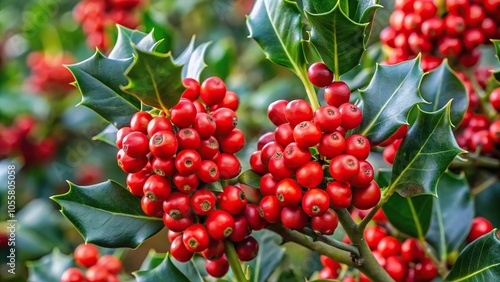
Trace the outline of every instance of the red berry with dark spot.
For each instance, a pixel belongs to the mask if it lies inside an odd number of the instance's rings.
[[[329,196],[330,200],[330,206],[335,209],[347,208],[350,206],[352,199],[352,191],[348,184],[343,182],[333,181],[327,184],[326,191]]]
[[[172,190],[172,186],[171,182],[167,179],[156,174],[149,177],[146,181],[143,188],[144,195],[152,201],[165,201],[170,195]]]
[[[243,213],[248,202],[244,192],[238,187],[230,185],[225,187],[222,192],[218,194],[217,198],[218,200],[218,204],[221,209],[226,211],[234,215],[238,215]]]
[[[210,239],[204,225],[197,223],[188,227],[184,232],[182,237],[184,245],[188,251],[193,252],[200,252],[206,249],[208,246]]]
[[[219,278],[223,277],[228,272],[229,268],[229,264],[227,259],[225,255],[223,255],[223,256],[216,260],[207,260],[205,264],[205,268],[208,274],[212,276],[212,277]]]
[[[333,79],[333,72],[322,62],[317,62],[315,63],[314,63],[310,66],[309,67],[307,71],[307,75],[310,82],[314,85],[318,87],[325,87],[329,85],[332,81]]]
[[[171,243],[170,248],[170,254],[171,254],[173,258],[180,262],[185,262],[189,261],[192,257],[194,253],[188,250],[183,242],[183,236],[178,236],[178,237],[174,239]]]
[[[335,231],[338,225],[338,217],[336,213],[331,209],[328,209],[326,212],[321,215],[311,217],[311,225],[312,229],[316,232],[320,232],[322,234],[328,235],[332,235]]]
[[[235,225],[234,218],[230,214],[225,211],[221,210],[215,210],[208,214],[205,224],[209,235],[214,239],[221,240],[226,238],[230,236],[234,229]]]
[[[206,215],[213,211],[215,209],[215,205],[217,200],[215,195],[210,190],[206,189],[202,189],[195,191],[191,196],[190,200],[190,204],[193,210],[193,212],[199,215]]]
[[[318,216],[323,214],[329,209],[330,201],[328,194],[323,189],[314,188],[305,192],[302,198],[302,209],[310,216]]]

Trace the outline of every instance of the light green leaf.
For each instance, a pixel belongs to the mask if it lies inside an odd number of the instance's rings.
[[[254,172],[253,170],[249,169],[240,174],[238,181],[243,184],[250,186],[257,189],[260,189],[260,180],[262,177],[262,176]]]
[[[118,36],[117,41],[115,45],[111,51],[108,57],[111,59],[123,59],[132,58],[133,54],[135,54],[135,50],[133,49],[133,45],[137,46],[138,49],[145,51],[153,51],[159,42],[156,41],[153,36],[153,30],[148,34],[137,30],[133,30],[117,24],[118,32]]]

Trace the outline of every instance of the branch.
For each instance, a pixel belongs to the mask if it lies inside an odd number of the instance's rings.
[[[471,166],[485,168],[490,168],[496,171],[500,168],[500,160],[495,158],[488,157],[477,154],[471,153],[460,155],[460,157],[453,160],[449,168],[462,168]]]
[[[311,237],[314,241],[318,241],[322,242],[331,246],[351,253],[358,257],[360,256],[359,251],[355,246],[333,239],[330,238],[322,234],[318,233],[317,233],[312,229],[308,227],[306,227],[302,230],[297,230],[301,233]]]

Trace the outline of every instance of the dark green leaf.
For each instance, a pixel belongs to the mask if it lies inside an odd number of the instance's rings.
[[[405,197],[423,194],[427,194],[436,195],[436,187],[439,180],[453,160],[458,154],[466,152],[459,147],[453,134],[450,119],[450,102],[445,107],[435,112],[426,112],[418,108],[418,116],[416,122],[410,128],[406,137],[401,144],[397,152],[394,163],[392,172],[391,185],[400,194]]]
[[[191,282],[179,269],[177,269],[173,263],[170,255],[165,255],[163,261],[156,267],[152,269],[148,270],[142,270],[132,273],[136,278],[138,282],[149,282],[166,281],[166,278],[168,281],[183,282]]]
[[[173,61],[172,57],[170,53],[166,54],[155,52],[147,52],[139,50],[135,46],[135,50],[137,54],[132,65],[127,70],[125,74],[129,80],[127,85],[123,89],[141,100],[146,105],[166,111],[178,102],[185,88],[182,83],[182,66],[176,65]]]
[[[425,235],[430,225],[432,213],[433,199],[433,195],[422,195],[410,198],[405,198],[396,193],[392,195],[388,202],[383,207],[383,211],[391,224],[400,231],[412,237],[419,238],[423,238]],[[387,187],[392,173],[388,170],[380,170],[376,178],[377,183],[382,187]]]
[[[321,1],[309,0],[305,0],[307,1],[303,1],[304,9],[310,12],[315,14],[324,13],[331,11],[335,6],[338,1],[339,0],[325,0]]]
[[[151,249],[141,265],[140,269],[138,270],[149,270],[158,267],[163,261],[166,255],[165,253],[158,253],[153,249]]]
[[[208,184],[204,187],[214,192],[221,192],[223,191],[223,187],[219,180],[215,182]]]
[[[128,247],[135,248],[148,238],[155,234],[163,228],[163,223],[161,218],[151,217],[145,215],[141,208],[140,199],[133,195],[126,189],[114,181],[108,180],[108,181],[93,185],[87,186],[80,186],[70,183],[70,191],[65,194],[52,197],[61,207],[61,211],[73,224],[82,235],[86,242],[91,242],[103,247],[117,248],[118,247]]]
[[[32,262],[27,262],[27,266],[29,271],[28,282],[36,282],[40,281],[49,282],[59,282],[64,271],[69,268],[74,266],[74,262],[72,258],[62,253],[58,249],[54,249],[50,254],[43,257],[38,261]]]
[[[254,172],[253,170],[249,169],[240,174],[238,181],[243,184],[250,186],[254,188],[260,189],[260,180],[262,177],[262,176]]]
[[[93,110],[116,127],[122,127],[129,124],[131,116],[141,109],[141,104],[139,100],[121,90],[119,86],[127,84],[127,80],[124,74],[125,70],[129,67],[133,60],[132,58],[124,59],[111,59],[106,57],[98,51],[92,57],[82,62],[67,66],[73,75],[76,81],[76,85],[79,89],[82,95],[82,100],[80,104]]]
[[[494,39],[496,40],[491,40],[493,43],[495,47],[496,51],[496,56],[499,61],[500,61],[500,40],[498,39]],[[498,70],[493,73],[495,78],[499,83],[500,81],[500,70]]]
[[[183,66],[182,75],[183,78],[192,78],[198,81],[200,80],[200,75],[204,68],[207,66],[204,61],[204,58],[207,47],[212,43],[207,42],[202,44],[201,44],[195,48],[190,57],[188,63]]]
[[[446,258],[446,254],[458,249],[464,240],[471,226],[474,215],[474,207],[470,192],[470,188],[464,175],[456,175],[448,171],[441,178],[438,183],[437,193],[438,197],[434,202],[434,208],[431,226],[426,236],[426,240],[438,251],[442,258]]]
[[[400,126],[407,123],[407,115],[411,108],[416,104],[424,102],[418,92],[418,88],[423,75],[423,72],[420,66],[420,56],[416,59],[391,66],[377,65],[374,75],[370,83],[366,89],[360,91],[362,103],[363,120],[357,131],[365,136],[370,140],[371,144],[379,144],[384,141],[397,131]]]
[[[355,6],[356,7],[350,7],[350,14],[352,14],[351,18],[355,21],[359,23],[363,23],[370,22],[375,12],[378,8],[382,8],[382,6],[378,4],[379,0],[359,0],[361,1],[354,0],[354,4],[352,0],[348,0],[350,1],[350,5]],[[354,8],[355,12],[353,14],[351,11]]]
[[[283,248],[280,244],[282,240],[280,236],[272,232],[267,230],[255,232],[251,234],[258,240],[260,250],[256,258],[248,263],[248,265],[250,268],[250,281],[255,282],[263,282],[268,281],[268,279],[271,275],[276,269],[279,265],[284,256],[285,252]]]
[[[135,54],[135,50],[133,49],[133,45],[136,45],[138,49],[145,51],[153,51],[158,42],[153,38],[153,32],[149,33],[149,34],[136,30],[129,29],[120,25],[117,25],[118,29],[118,36],[117,41],[110,54],[109,55],[109,59],[125,59],[132,58],[133,54]]]
[[[189,279],[190,282],[204,282],[203,278],[198,270],[195,265],[193,259],[187,262],[180,262],[172,258],[171,261],[176,268]]]
[[[495,226],[500,226],[500,205],[497,204],[500,203],[500,181],[495,181],[492,185],[488,187],[480,193],[475,196],[475,211],[476,216],[481,216],[486,218]],[[485,179],[485,181],[489,181],[489,179]],[[493,175],[489,177],[494,177]]]
[[[454,126],[458,126],[460,123],[468,107],[468,95],[464,85],[449,66],[446,59],[440,66],[424,76],[420,88],[421,96],[427,101],[432,102],[429,104],[424,104],[419,107],[426,111],[435,111],[443,107],[451,100],[453,100],[451,104],[451,121]]]
[[[247,19],[247,26],[251,36],[260,46],[268,59],[275,63],[286,67],[299,75],[305,71],[305,59],[302,44],[302,15],[297,3],[287,0],[257,0],[252,10]]]
[[[118,132],[117,128],[111,125],[109,125],[101,132],[92,138],[92,140],[97,140],[108,144],[112,146],[117,147],[115,140],[116,140],[116,133]]]
[[[493,231],[479,238],[467,246],[461,253],[450,272],[444,281],[469,281],[473,282],[494,281],[500,281],[500,241],[496,234],[498,230],[494,229]]]

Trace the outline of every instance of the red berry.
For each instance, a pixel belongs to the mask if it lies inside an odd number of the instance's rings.
[[[370,152],[370,143],[366,137],[362,135],[358,134],[353,134],[346,139],[345,142],[346,147],[345,148],[345,154],[353,155],[355,157],[359,160],[365,160],[368,156]]]
[[[191,126],[194,122],[196,118],[197,113],[197,109],[191,101],[187,99],[181,98],[175,106],[171,108],[170,113],[170,118],[173,124],[181,128],[187,127]]]
[[[395,48],[394,40],[397,35],[397,31],[393,28],[394,27],[388,26],[381,31],[380,36],[380,41],[384,44],[392,48]]]
[[[211,106],[211,111],[215,111],[216,109],[224,107],[224,108],[228,108],[234,111],[236,111],[238,109],[239,103],[239,99],[236,93],[232,91],[226,91],[225,97],[224,98],[222,102],[212,107]]]
[[[490,93],[489,97],[489,101],[493,108],[498,112],[500,112],[500,87],[495,89]]]
[[[164,131],[159,131],[154,134],[149,141],[149,149],[153,155],[153,156],[164,159],[168,159],[173,157],[177,151],[178,147],[178,142],[176,137],[172,131],[166,131],[162,130]]]
[[[190,204],[193,210],[193,212],[199,215],[206,215],[213,211],[215,209],[215,205],[217,200],[215,195],[210,190],[206,189],[202,189],[195,191],[191,196],[190,200]]]
[[[295,142],[292,143],[288,144],[284,150],[284,152],[283,156],[286,167],[291,168],[297,168],[305,164],[312,159],[312,155],[308,148],[299,147]]]
[[[144,134],[140,132],[134,131],[129,134],[123,138],[122,144],[122,148],[125,153],[129,156],[133,158],[142,158],[146,156],[149,152],[149,138]]]
[[[209,160],[202,160],[200,166],[200,167],[196,175],[198,176],[200,180],[206,183],[212,183],[218,180],[219,178],[219,170],[217,166],[213,161]]]
[[[226,238],[230,236],[234,229],[235,225],[234,218],[230,214],[225,211],[221,210],[215,210],[208,214],[205,224],[209,235],[214,239],[221,240]]]
[[[496,120],[490,125],[489,132],[491,140],[496,143],[500,143],[500,120]]]
[[[120,149],[117,154],[117,163],[120,168],[125,172],[130,173],[136,173],[140,171],[146,166],[148,162],[148,158],[145,156],[138,158],[134,158],[127,155],[125,153],[122,148]]]
[[[401,244],[395,237],[389,236],[385,236],[387,237],[382,238],[379,243],[377,247],[378,252],[384,257],[396,256],[401,254]]]
[[[274,177],[271,173],[265,173],[260,180],[260,193],[265,196],[270,195],[275,195],[277,183],[280,181]]]
[[[250,236],[248,236],[243,240],[235,244],[235,249],[238,256],[239,260],[244,261],[250,261],[256,257],[259,249],[259,245],[257,241],[254,237]]]
[[[261,216],[262,217],[267,221],[271,223],[277,222],[280,220],[281,214],[281,207],[280,202],[277,197],[272,195],[269,195],[262,198],[259,205],[260,212],[259,212]]]
[[[314,63],[308,68],[307,73],[309,81],[314,85],[318,87],[325,87],[329,85],[332,81],[333,79],[333,72],[322,62],[317,62],[315,63]]]
[[[335,181],[327,183],[326,191],[329,197],[330,201],[330,206],[335,209],[347,208],[350,206],[352,199],[352,191],[348,184],[342,182]]]
[[[324,255],[320,255],[320,261],[323,266],[329,268],[334,272],[336,273],[341,267],[340,263]]]
[[[371,181],[368,187],[361,188],[357,188],[353,189],[352,196],[352,205],[357,208],[363,210],[369,209],[374,207],[379,202],[381,195],[380,187],[375,181]]]
[[[445,33],[451,35],[449,36],[454,36],[462,34],[465,30],[466,29],[465,20],[463,17],[455,14],[447,14],[444,19],[444,23]]]
[[[121,271],[122,267],[122,264],[120,260],[116,257],[112,255],[104,255],[98,259],[97,264],[97,265],[107,269],[108,272],[112,274],[117,274]]]
[[[380,240],[386,236],[386,234],[385,230],[380,227],[376,225],[372,225],[374,226],[367,226],[364,232],[364,235],[366,242],[370,248],[370,249],[375,250],[379,244]]]
[[[226,108],[220,108],[213,112],[212,115],[216,125],[215,135],[225,135],[230,133],[236,126],[238,122],[238,118],[236,114],[233,110]]]
[[[295,169],[289,168],[285,165],[285,162],[283,152],[276,152],[271,158],[268,163],[268,169],[271,174],[277,179],[281,179],[290,178],[294,175],[295,171]]]
[[[170,254],[171,254],[173,258],[180,262],[185,262],[189,261],[192,257],[193,256],[193,252],[191,252],[188,250],[183,242],[183,236],[178,236],[178,237],[174,239],[171,243],[170,248]]]
[[[197,99],[198,99],[200,92],[200,86],[199,82],[192,78],[185,78],[181,81],[186,88],[182,94],[181,98],[185,98],[190,100],[193,101]]]
[[[251,230],[248,225],[247,220],[244,216],[236,216],[234,219],[235,223],[235,227],[233,231],[229,237],[230,240],[234,242],[239,242],[241,241],[251,233]]]
[[[443,22],[440,18],[437,17],[431,18],[424,21],[421,26],[422,35],[429,39],[435,39],[439,38],[443,34],[444,28]]]
[[[151,166],[154,172],[155,173],[163,177],[169,177],[175,174],[176,171],[174,161],[176,160],[173,158],[163,159],[155,157],[152,161]]]
[[[176,173],[172,178],[172,180],[175,186],[181,192],[186,194],[190,194],[191,193],[197,189],[199,184],[199,179],[196,174],[191,174],[186,176]]]
[[[84,273],[80,269],[75,267],[71,267],[71,268],[66,269],[63,273],[61,277],[60,282],[84,282],[86,278],[85,277]]]
[[[341,124],[342,118],[340,112],[336,107],[332,106],[320,106],[314,113],[313,122],[318,125],[323,132],[332,132],[336,130]]]
[[[220,138],[220,147],[223,153],[234,154],[238,152],[244,147],[245,143],[244,135],[242,131],[239,129],[235,128],[228,134]]]
[[[219,143],[215,137],[211,136],[209,138],[203,139],[202,138],[200,146],[198,149],[200,156],[203,160],[211,160],[216,156],[219,151]]]
[[[156,217],[161,217],[164,213],[163,209],[162,208],[162,201],[153,201],[149,198],[147,196],[143,196],[141,199],[141,207],[144,213],[149,216]]]
[[[167,199],[170,195],[172,190],[172,186],[171,182],[167,179],[158,175],[154,174],[149,177],[146,181],[143,188],[144,195],[152,201],[163,201]]]
[[[311,161],[306,163],[297,169],[296,174],[296,178],[298,183],[302,186],[309,188],[313,188],[317,187],[322,181],[324,177],[323,167],[317,162]]]
[[[210,240],[208,247],[204,250],[201,253],[204,258],[212,261],[217,260],[223,256],[224,255],[225,245],[223,240],[219,240],[211,239]]]
[[[218,201],[218,204],[221,209],[226,211],[234,215],[238,215],[243,213],[248,202],[244,192],[238,187],[231,185],[224,187],[223,192],[219,193],[217,197]]]
[[[304,228],[307,224],[308,218],[307,214],[304,211],[300,206],[296,206],[292,207],[284,207],[281,211],[281,222],[285,228],[291,229],[295,229],[299,230]]]
[[[91,244],[81,244],[75,249],[74,254],[74,258],[77,264],[83,267],[88,268],[96,264],[98,260],[99,256],[99,250],[95,245]]]
[[[459,15],[465,15],[468,10],[469,6],[469,1],[467,0],[447,0],[446,3],[446,7],[448,11],[448,12]]]
[[[195,107],[196,109],[197,114],[198,113],[207,113],[207,110],[205,105],[199,100],[196,100],[192,101],[192,102]]]
[[[359,161],[359,165],[360,167],[358,175],[352,179],[350,180],[351,185],[360,188],[367,187],[374,178],[374,171],[372,166],[369,162],[365,161]]]
[[[107,282],[109,274],[106,268],[100,266],[94,265],[89,268],[86,272],[86,274],[87,282]]]
[[[277,184],[276,189],[276,196],[279,201],[281,206],[293,207],[298,205],[302,198],[302,189],[296,181],[292,179],[283,179]]]
[[[267,166],[270,159],[274,156],[276,152],[283,152],[284,148],[284,147],[278,144],[277,142],[272,141],[268,143],[262,148],[261,159],[262,163],[266,166]]]
[[[175,166],[180,175],[186,176],[192,174],[194,174],[199,168],[201,164],[201,158],[199,154],[195,151],[191,149],[188,149],[178,152],[176,157],[175,158]]]
[[[415,266],[415,281],[430,281],[437,277],[439,274],[437,269],[431,259],[427,258],[425,258],[421,263],[417,263]]]
[[[436,5],[432,1],[422,0],[418,0],[413,3],[413,8],[416,14],[420,16],[425,19],[432,17],[436,14],[438,9]]]
[[[208,274],[212,276],[212,277],[219,278],[223,277],[228,272],[229,268],[229,264],[227,259],[224,254],[223,256],[216,260],[206,260],[205,267],[206,270]]]
[[[359,162],[355,156],[344,154],[333,158],[330,164],[329,170],[331,175],[335,180],[343,182],[349,182],[353,178],[357,176],[359,172]]]
[[[322,268],[318,274],[318,278],[321,280],[325,280],[334,279],[338,277],[338,274],[328,267],[324,267],[323,270]],[[345,281],[345,278],[344,280],[341,281]]]
[[[322,136],[322,132],[319,126],[312,122],[308,121],[304,121],[295,126],[293,131],[293,135],[295,142],[298,146],[306,148],[315,146],[320,140]]]
[[[311,217],[311,225],[312,229],[316,232],[320,232],[322,234],[328,235],[332,235],[335,231],[338,225],[338,217],[336,213],[331,209],[328,209],[326,212],[321,215]]]
[[[147,129],[147,133],[150,137],[154,135],[156,132],[163,131],[168,131],[173,132],[173,127],[169,119],[168,119],[164,117],[154,117],[149,123]]]
[[[406,262],[410,262],[417,263],[423,261],[425,257],[425,253],[421,246],[420,245],[417,239],[411,238],[407,238],[401,245],[401,254],[404,260],[408,261]]]
[[[187,228],[193,224],[193,216],[189,215],[183,218],[179,219],[178,220],[173,218],[166,213],[164,213],[163,216],[163,221],[165,226],[170,230],[176,232],[182,232],[187,229]]]
[[[127,176],[126,181],[127,187],[132,194],[136,196],[141,196],[141,198],[144,194],[143,189],[144,184],[151,174],[150,171],[146,170],[142,170],[136,173],[129,173]]]
[[[391,256],[387,258],[386,259],[386,263],[385,268],[388,274],[397,282],[402,282],[406,281],[406,278],[408,274],[408,266],[404,260],[403,260],[399,257],[395,256]]]
[[[169,214],[172,218],[176,219],[180,219],[189,215],[190,211],[190,199],[188,195],[183,193],[177,192],[173,192],[163,203],[163,208],[164,212]]]
[[[274,133],[275,139],[276,142],[285,147],[294,141],[293,133],[294,131],[290,125],[289,123],[283,123],[277,127]]]
[[[490,232],[493,228],[492,224],[485,218],[483,217],[475,217],[472,222],[472,225],[470,230],[467,236],[466,241],[469,243]]]
[[[197,131],[191,128],[182,128],[177,132],[176,137],[178,141],[178,145],[179,149],[191,149],[195,150],[199,148],[201,143],[200,136]]]
[[[277,100],[269,105],[267,110],[267,114],[270,121],[276,126],[278,126],[282,124],[287,122],[287,120],[285,116],[285,111],[286,107],[289,102],[285,100]]]
[[[443,37],[438,43],[438,49],[441,54],[446,57],[452,57],[456,56],[460,53],[462,49],[462,45],[461,41],[457,38],[451,37]]]
[[[345,129],[347,130],[352,129],[360,125],[362,120],[362,113],[360,109],[355,105],[351,103],[343,103],[339,108],[342,117],[342,121],[341,126]]]
[[[226,86],[224,82],[218,77],[209,77],[201,83],[200,93],[200,97],[207,106],[212,106],[218,104],[222,102],[226,94]]]
[[[491,154],[495,149],[495,145],[493,141],[490,136],[490,134],[488,130],[482,130],[472,134],[470,141],[469,139],[469,145],[471,149],[471,151],[476,151],[481,150],[479,151],[483,154]]]
[[[343,134],[337,131],[331,133],[327,133],[323,134],[321,138],[317,147],[319,153],[323,156],[329,158],[333,158],[343,153],[345,148],[345,140]]]
[[[132,132],[133,132],[131,128],[129,127],[123,127],[119,129],[116,135],[116,144],[119,149],[122,149],[122,144],[123,140],[126,136]]]
[[[330,201],[328,194],[323,189],[314,188],[305,192],[302,198],[302,209],[310,216],[317,216],[321,215],[327,211],[329,207]]]
[[[270,142],[275,141],[275,139],[274,132],[267,132],[260,136],[257,142],[257,150],[262,150],[264,146]],[[286,120],[285,121],[286,123]]]
[[[351,92],[349,87],[345,82],[339,81],[335,81],[325,88],[324,95],[325,100],[328,105],[333,106],[339,108],[342,104],[350,102],[349,101]]]
[[[215,133],[216,125],[216,124],[213,118],[209,114],[205,113],[198,113],[193,124],[193,129],[196,130],[201,138],[205,138],[209,137]]]
[[[301,99],[297,99],[289,102],[286,106],[285,111],[285,116],[291,127],[294,127],[300,123],[304,121],[308,121],[312,120],[313,116],[313,112],[311,107],[306,101]]]
[[[238,176],[241,171],[241,165],[237,157],[231,154],[221,153],[218,158],[216,163],[218,168],[219,168],[220,179],[231,179],[237,176]]]
[[[253,152],[251,156],[249,161],[251,169],[258,174],[262,175],[267,173],[267,168],[262,162],[261,155],[262,151],[258,150],[258,151]]]
[[[168,239],[170,243],[173,242],[174,239],[180,236],[182,236],[182,232],[175,232],[171,230],[168,230],[168,235],[167,233]]]
[[[210,239],[204,225],[197,223],[188,227],[184,232],[182,238],[184,244],[187,250],[191,252],[200,252],[206,249],[208,246]]]
[[[130,123],[130,127],[132,131],[138,131],[147,134],[147,130],[149,122],[154,118],[147,112],[136,112],[132,117]]]
[[[247,220],[248,225],[251,229],[252,230],[260,230],[264,228],[267,224],[267,223],[260,215],[259,210],[259,206],[252,204],[248,204],[245,210],[244,215]]]

